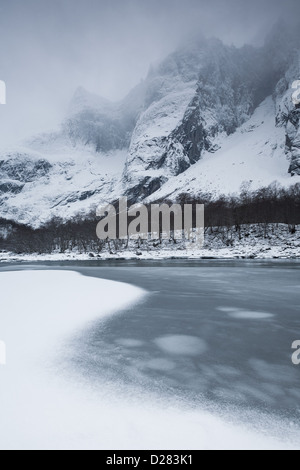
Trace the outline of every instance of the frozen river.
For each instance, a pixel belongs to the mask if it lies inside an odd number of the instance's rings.
[[[167,396],[196,407],[208,408],[215,407],[230,411],[234,409],[248,417],[256,411],[272,416],[287,418],[292,426],[298,426],[300,415],[300,366],[293,365],[291,344],[296,340],[300,340],[300,263],[291,261],[258,262],[254,261],[210,261],[192,262],[175,260],[166,262],[156,262],[58,263],[38,264],[5,268],[0,269],[71,269],[88,276],[129,283],[144,289],[149,293],[141,302],[119,314],[100,321],[82,332],[71,341],[68,357],[63,359],[64,367],[70,367],[97,387],[105,380],[130,390],[139,388],[161,396]]]

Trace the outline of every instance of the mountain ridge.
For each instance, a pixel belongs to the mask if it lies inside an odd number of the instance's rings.
[[[291,32],[283,28],[278,32],[278,25],[262,47],[244,46],[240,48],[225,45],[219,40],[201,38],[186,44],[149,70],[147,77],[122,100],[115,103],[91,93],[80,87],[76,90],[67,115],[58,131],[33,137],[21,147],[0,154],[0,197],[1,217],[38,227],[56,215],[68,220],[78,213],[88,213],[104,201],[113,201],[126,194],[132,202],[159,199],[163,197],[176,198],[181,190],[195,196],[206,190],[214,195],[238,193],[241,185],[250,183],[254,189],[277,181],[287,187],[300,181],[300,111],[293,105],[291,83],[300,77],[298,35],[290,47]],[[219,183],[225,174],[228,183]]]

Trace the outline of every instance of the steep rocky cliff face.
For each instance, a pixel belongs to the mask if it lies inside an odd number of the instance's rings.
[[[289,171],[293,177],[295,174],[300,175],[300,105],[298,108],[291,111],[288,116],[287,133],[287,139],[286,144],[287,148],[287,152],[290,157],[290,164]]]
[[[275,34],[269,37],[264,47],[257,49],[247,46],[240,49],[226,46],[217,40],[202,41],[192,45],[187,45],[172,55],[156,69],[152,70],[152,76],[160,86],[160,93],[156,92],[155,102],[143,113],[138,121],[132,138],[123,180],[127,195],[140,200],[158,190],[171,178],[184,172],[201,159],[204,153],[214,154],[219,149],[222,138],[232,134],[252,116],[254,111],[261,102],[274,92],[276,84],[294,60],[294,53],[289,50],[290,39],[288,30],[283,30],[279,38]],[[286,92],[291,84],[286,83]]]
[[[300,55],[297,49],[290,66],[284,75],[278,83],[275,92],[275,98],[277,105],[276,121],[278,126],[283,126],[285,130],[285,153],[290,164],[288,171],[293,176],[300,175],[300,105],[295,103],[292,98],[292,95],[297,91],[296,95],[300,95],[300,90],[296,90],[292,88],[294,82],[300,80]]]
[[[207,40],[201,37],[187,43],[150,70],[148,76],[120,102],[114,103],[92,94],[80,87],[76,92],[60,131],[34,137],[22,147],[0,154],[0,217],[37,226],[55,216],[67,219],[78,213],[85,213],[92,210],[103,201],[113,201],[125,193],[132,201],[155,200],[162,198],[176,198],[182,191],[197,196],[201,191],[219,194],[237,192],[244,182],[254,188],[269,184],[276,180],[285,185],[300,181],[300,143],[299,132],[300,109],[294,105],[291,98],[293,81],[300,78],[299,55],[299,34],[278,24],[262,48],[246,47],[239,48],[227,46],[217,39]]]

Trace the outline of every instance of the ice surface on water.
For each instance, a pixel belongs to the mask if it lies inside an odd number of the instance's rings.
[[[201,339],[193,336],[181,335],[168,335],[154,340],[155,344],[163,351],[171,354],[192,356],[196,356],[203,353],[207,350],[207,346],[205,342]]]
[[[177,365],[173,362],[169,360],[165,359],[154,359],[146,363],[146,367],[147,367],[154,370],[161,371],[166,371],[173,370],[176,366]]]
[[[122,346],[132,348],[139,347],[143,346],[144,342],[139,340],[133,339],[126,339],[122,338],[117,340],[116,339],[116,343]]]
[[[284,448],[290,445],[283,439],[290,438],[299,448],[299,431],[297,425],[288,429],[284,420],[257,414],[255,410],[282,410],[297,421],[300,415],[299,369],[291,363],[291,345],[298,323],[298,299],[290,281],[295,275],[280,274],[282,291],[271,287],[279,284],[276,270],[272,270],[272,285],[264,272],[250,284],[248,273],[243,279],[242,272],[230,271],[233,280],[238,277],[242,293],[240,297],[229,294],[213,282],[219,271],[212,270],[208,282],[204,276],[200,286],[194,270],[182,271],[164,282],[146,267],[144,271],[156,291],[150,296],[123,283],[141,275],[139,270],[134,276],[119,269],[116,276],[121,283],[117,285],[106,281],[76,276],[72,273],[48,272],[1,274],[1,308],[10,315],[0,315],[1,335],[9,345],[10,363],[1,371],[0,434],[0,448],[110,449],[121,448],[153,449],[230,448]],[[272,311],[276,318],[271,330],[267,321],[244,322],[230,318],[227,314],[247,311],[250,304],[254,312]],[[230,405],[230,419],[217,411],[213,413],[202,409],[208,398],[212,403]],[[218,311],[218,305],[232,305],[238,307]],[[145,302],[142,316],[140,304],[142,298]],[[190,391],[195,400],[190,408]],[[190,293],[189,302],[181,293]],[[115,315],[117,306],[123,315]],[[182,284],[183,273],[188,280]],[[268,298],[265,293],[271,288]]]
[[[254,319],[252,320],[267,319],[272,318],[275,316],[273,314],[265,312],[253,311],[249,310],[245,310],[232,307],[220,307],[216,310],[227,313],[230,317],[237,319],[250,319],[248,320]]]
[[[281,366],[277,364],[267,363],[266,361],[255,359],[249,359],[249,363],[252,368],[261,378],[265,380],[267,379],[271,381],[276,381],[279,375],[280,377],[281,383],[285,383],[288,384],[293,383],[294,369],[288,365],[284,366]]]

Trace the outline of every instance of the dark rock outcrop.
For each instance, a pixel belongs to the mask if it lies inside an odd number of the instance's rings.
[[[288,114],[286,130],[286,145],[287,151],[290,156],[290,163],[289,172],[293,177],[295,174],[300,175],[300,106],[299,106],[293,110]]]

